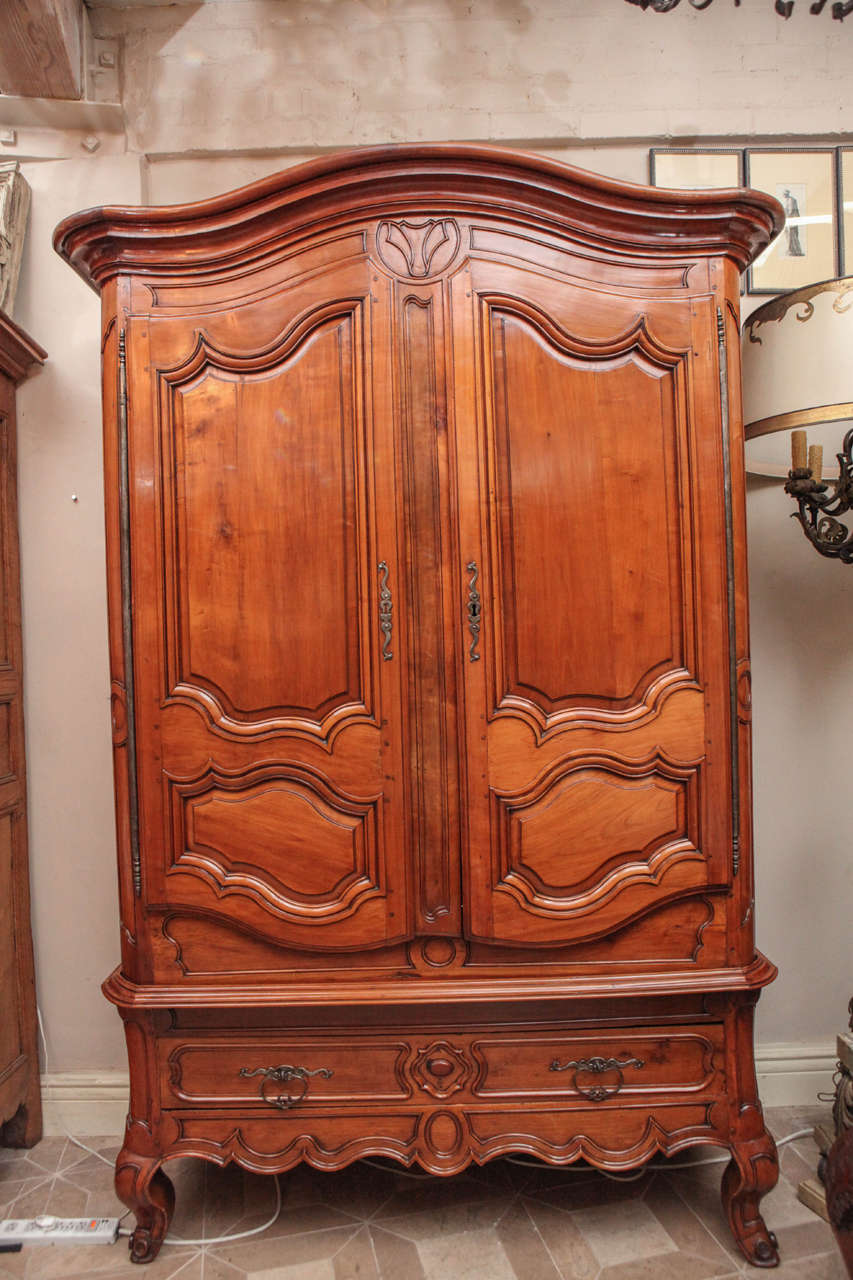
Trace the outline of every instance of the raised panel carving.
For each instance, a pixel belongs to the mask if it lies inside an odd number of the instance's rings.
[[[352,914],[367,898],[381,893],[375,801],[359,802],[340,796],[327,782],[307,770],[272,766],[244,775],[209,774],[190,782],[170,780],[176,854],[171,872],[189,872],[206,878],[221,894],[245,894],[281,917],[296,923],[331,922]]]
[[[365,455],[360,301],[326,305],[305,317],[269,349],[249,353],[220,351],[201,337],[190,358],[178,368],[161,374],[166,483],[164,497],[168,663],[167,695],[201,704],[216,723],[239,735],[290,727],[327,734],[337,719],[369,715],[370,675],[359,591],[366,575],[367,503],[357,457]]]
[[[662,685],[688,682],[694,666],[689,551],[678,498],[684,484],[687,446],[682,366],[685,353],[661,349],[642,323],[609,341],[586,342],[571,336],[527,303],[484,298],[484,323],[492,348],[487,396],[493,420],[493,481],[496,497],[496,609],[494,713],[516,712],[531,717],[538,731],[563,722],[581,707],[585,714],[633,718],[660,695]]]
[[[697,811],[691,785],[696,773],[689,769],[677,769],[661,761],[634,764],[604,759],[561,762],[526,792],[510,796],[493,793],[499,839],[499,877],[496,890],[508,892],[529,911],[565,918],[591,913],[632,885],[657,883],[678,863],[703,859],[697,845]]]

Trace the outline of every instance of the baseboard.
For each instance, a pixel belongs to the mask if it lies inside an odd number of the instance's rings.
[[[815,1044],[797,1044],[781,1043],[757,1045],[755,1057],[760,1096],[765,1107],[784,1106],[820,1106],[818,1094],[833,1092],[833,1077],[837,1062],[837,1053],[834,1041]]]
[[[128,1075],[124,1072],[77,1071],[51,1074],[42,1077],[42,1090],[45,1136],[58,1136],[67,1131],[80,1135],[119,1136],[123,1133],[128,1103]],[[835,1044],[768,1044],[757,1046],[756,1058],[760,1094],[765,1107],[818,1105],[818,1093],[831,1092],[836,1060]]]
[[[126,1071],[76,1071],[53,1073],[42,1076],[42,1093],[44,1136],[49,1137],[60,1136],[67,1132],[81,1136],[114,1136],[119,1139],[124,1131],[129,1099],[129,1078]]]

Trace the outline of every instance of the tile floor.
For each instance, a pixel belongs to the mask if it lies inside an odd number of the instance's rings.
[[[500,1160],[450,1179],[412,1177],[389,1166],[360,1163],[338,1174],[322,1174],[304,1166],[281,1177],[283,1203],[279,1219],[261,1235],[231,1243],[165,1246],[155,1263],[136,1270],[125,1257],[123,1240],[115,1246],[33,1246],[16,1255],[0,1255],[0,1278],[24,1277],[28,1280],[168,1280],[175,1275],[185,1280],[706,1280],[758,1276],[734,1250],[719,1202],[720,1165],[645,1172],[633,1181],[614,1182],[584,1166],[574,1173]],[[63,1216],[119,1214],[112,1188],[112,1169],[62,1139],[46,1139],[29,1153],[0,1149],[0,1217],[19,1217],[46,1211]],[[188,1239],[218,1236],[264,1223],[274,1207],[274,1180],[232,1168],[221,1170],[202,1161],[180,1161],[167,1166],[178,1192],[173,1234]],[[814,1172],[817,1152],[808,1138],[783,1148],[780,1184],[763,1202],[766,1220],[779,1238],[784,1263],[774,1275],[783,1280],[845,1280],[829,1227],[796,1200],[796,1184]],[[828,1117],[822,1110],[785,1108],[768,1111],[769,1126],[778,1137]],[[112,1160],[118,1143],[95,1138],[89,1142]],[[720,1155],[711,1148],[691,1155]]]

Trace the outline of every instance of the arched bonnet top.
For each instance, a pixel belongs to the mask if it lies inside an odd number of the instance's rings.
[[[189,204],[157,207],[100,207],[72,215],[58,224],[53,246],[95,290],[116,274],[193,276],[229,269],[275,251],[276,244],[310,226],[336,224],[415,211],[445,214],[488,211],[492,216],[523,219],[614,256],[649,258],[728,256],[743,271],[785,224],[783,208],[772,196],[748,189],[685,191],[646,187],[601,176],[535,155],[495,147],[425,144],[358,149],[310,161],[221,196]]]

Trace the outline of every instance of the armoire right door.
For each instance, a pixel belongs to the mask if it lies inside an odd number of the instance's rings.
[[[604,936],[666,903],[727,885],[731,874],[732,826],[724,464],[715,299],[687,294],[682,272],[618,268],[586,280],[584,262],[547,245],[493,230],[479,239],[491,251],[475,254],[453,283],[460,546],[460,607],[466,746],[463,888],[468,936],[495,943],[559,946]]]

